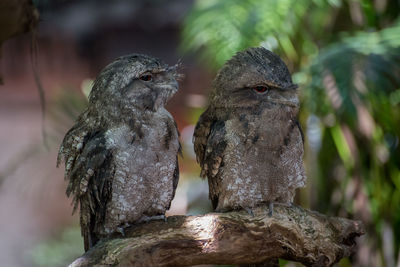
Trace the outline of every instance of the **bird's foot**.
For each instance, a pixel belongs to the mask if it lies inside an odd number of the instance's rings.
[[[129,225],[131,224],[125,223],[124,225],[117,227],[117,232],[120,233],[124,238],[125,236],[125,229],[131,226]]]
[[[165,222],[167,222],[168,221],[166,216],[164,215],[158,215],[162,218],[159,218]]]
[[[125,232],[123,227],[117,227],[117,232],[120,233],[124,238],[125,236]]]
[[[254,213],[252,209],[247,207],[243,209],[251,216],[254,217]]]
[[[167,222],[167,217],[163,214],[161,215],[152,216],[151,215],[150,220],[164,220],[162,221]]]
[[[138,221],[140,223],[145,223],[155,220],[165,220],[163,221],[167,222],[167,217],[163,214],[161,215],[147,216],[145,215],[141,217]]]
[[[269,202],[268,206],[269,208],[268,216],[271,217],[272,217],[273,213],[273,204],[274,206],[273,202]]]

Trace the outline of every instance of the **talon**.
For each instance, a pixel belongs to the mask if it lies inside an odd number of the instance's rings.
[[[167,220],[167,219],[165,215],[163,213],[162,215],[158,215],[152,216],[148,219],[151,219],[148,221],[153,220],[163,220],[165,223]]]
[[[137,222],[143,223],[147,223],[154,220],[165,220],[163,221],[167,222],[167,217],[164,215],[159,215],[149,216],[143,215]]]
[[[125,237],[125,234],[124,227],[120,226],[122,227],[117,227],[117,231],[120,233],[121,233],[122,236]]]
[[[248,214],[252,216],[253,218],[254,216],[254,214],[252,209],[250,208],[244,208]]]
[[[269,210],[268,215],[270,217],[272,217],[273,213],[273,202],[270,202],[268,206],[269,206]]]

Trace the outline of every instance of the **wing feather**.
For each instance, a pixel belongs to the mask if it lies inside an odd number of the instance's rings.
[[[211,199],[214,210],[217,206],[220,193],[221,183],[221,173],[222,169],[219,167],[223,166],[223,157],[226,146],[225,136],[226,132],[225,128],[225,124],[223,120],[219,120],[214,116],[215,112],[209,107],[201,116],[196,126],[194,134],[194,146],[197,159],[201,167],[201,177],[208,178],[209,188],[209,198]]]
[[[112,150],[107,148],[104,132],[100,130],[94,131],[77,131],[77,128],[73,128],[67,134],[60,149],[58,164],[62,156],[66,161],[66,178],[69,182],[66,192],[67,196],[72,196],[73,200],[74,210],[75,211],[79,203],[81,208],[80,213],[80,219],[82,234],[84,238],[85,252],[99,240],[95,233],[98,228],[103,224],[105,218],[106,204],[111,197],[112,180],[114,173],[114,167],[112,163]]]

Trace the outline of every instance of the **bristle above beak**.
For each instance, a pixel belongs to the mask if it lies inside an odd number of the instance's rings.
[[[173,74],[174,78],[178,81],[182,81],[184,79],[185,75],[178,72],[180,70],[183,68],[183,64],[182,63],[180,58],[176,64],[167,68],[168,73],[169,72],[173,72]]]
[[[299,88],[300,87],[296,84],[291,84],[291,85],[285,88],[286,89],[291,90],[295,90]]]

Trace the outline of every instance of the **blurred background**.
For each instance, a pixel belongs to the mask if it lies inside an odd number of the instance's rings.
[[[206,105],[213,77],[220,66],[236,52],[251,46],[263,46],[282,56],[293,75],[293,80],[299,84],[302,104],[300,119],[306,138],[305,161],[308,177],[307,186],[298,192],[296,202],[305,207],[326,214],[361,220],[366,224],[367,234],[358,239],[357,253],[351,258],[342,260],[337,266],[400,266],[400,1],[394,0],[172,0],[83,0],[10,0],[0,4],[0,96],[0,266],[65,266],[83,253],[77,214],[71,217],[72,207],[64,192],[63,168],[56,169],[56,153],[63,136],[86,105],[91,82],[105,65],[121,55],[132,53],[144,53],[160,58],[168,64],[183,61],[181,89],[166,107],[176,119],[181,133],[184,155],[180,160],[181,176],[176,196],[169,214],[199,214],[211,211],[207,183],[200,179],[191,141],[194,125]],[[281,261],[281,266],[296,266],[291,262]]]

